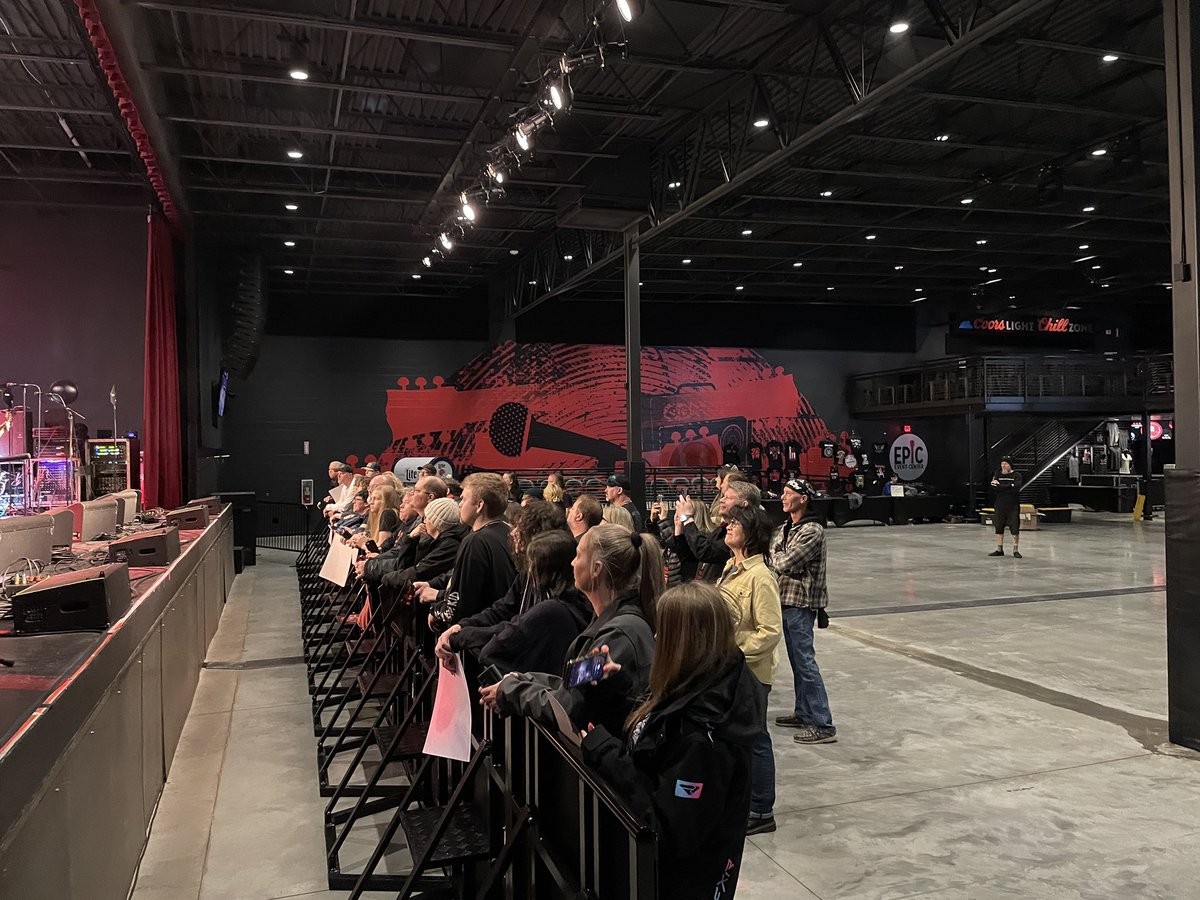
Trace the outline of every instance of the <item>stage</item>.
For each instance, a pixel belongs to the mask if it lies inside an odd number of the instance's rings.
[[[133,607],[108,631],[21,636],[0,635],[0,657],[16,660],[15,668],[0,670],[0,859],[4,860],[0,897],[6,900],[47,897],[125,898],[193,696],[206,650],[214,634],[234,577],[232,515],[228,506],[203,531],[181,532],[182,553],[170,566],[158,570],[133,569]]]

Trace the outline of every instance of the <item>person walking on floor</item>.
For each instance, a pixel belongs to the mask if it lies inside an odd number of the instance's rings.
[[[993,518],[996,538],[996,549],[988,555],[994,557],[1004,557],[1004,531],[1007,526],[1013,538],[1013,549],[1012,556],[1017,559],[1023,558],[1019,550],[1020,526],[1020,492],[1022,485],[1022,476],[1013,470],[1010,457],[1002,457],[999,470],[990,482],[995,494]]]
[[[795,692],[794,714],[776,717],[775,724],[798,729],[793,741],[803,744],[833,743],[837,740],[826,690],[815,656],[813,628],[827,625],[828,591],[826,581],[826,552],[824,527],[819,518],[808,514],[809,502],[817,493],[805,479],[793,478],[786,482],[781,493],[782,509],[788,517],[772,536],[767,563],[778,579],[783,616],[783,639],[793,672]]]

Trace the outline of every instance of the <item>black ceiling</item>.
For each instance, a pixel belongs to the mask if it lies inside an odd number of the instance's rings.
[[[106,5],[108,30],[124,30],[150,117],[159,122],[191,233],[258,248],[268,263],[273,302],[451,298],[488,288],[507,297],[509,313],[527,312],[548,298],[618,299],[622,294],[619,234],[587,226],[641,212],[643,300],[897,305],[925,310],[1164,307],[1169,258],[1161,7],[1158,0],[648,0],[624,29],[611,6],[596,15],[607,40],[627,40],[626,58],[573,73],[574,109],[536,137],[533,153],[445,260],[422,267],[440,225],[455,218],[458,192],[474,183],[488,154],[535,94],[537,77],[586,30],[596,4],[571,0],[238,0],[134,0]],[[0,201],[40,203],[143,203],[151,196],[67,1],[0,0]],[[306,83],[288,78],[289,57],[300,51],[311,68]],[[912,25],[903,35],[888,31],[901,18]]]

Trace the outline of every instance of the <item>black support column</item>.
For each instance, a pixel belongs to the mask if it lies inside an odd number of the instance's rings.
[[[1152,441],[1150,437],[1151,417],[1149,411],[1143,411],[1141,418],[1143,440],[1142,453],[1142,493],[1145,498],[1142,517],[1143,521],[1151,521],[1154,517],[1150,498],[1153,479],[1152,475],[1153,465]]]
[[[1172,742],[1200,750],[1200,315],[1197,287],[1197,178],[1197,108],[1196,77],[1200,72],[1200,12],[1193,11],[1191,0],[1164,0],[1164,15],[1172,243],[1172,278],[1176,469],[1166,473],[1166,537],[1169,731]]]
[[[623,247],[624,251],[625,343],[627,366],[626,400],[627,404],[627,472],[632,484],[631,498],[645,518],[646,507],[645,467],[642,444],[641,383],[640,353],[641,349],[640,302],[640,247],[637,224],[624,231]]]

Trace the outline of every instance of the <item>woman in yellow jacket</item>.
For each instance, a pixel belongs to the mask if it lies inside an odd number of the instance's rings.
[[[756,505],[733,507],[726,516],[727,528],[725,542],[732,554],[717,584],[733,616],[737,646],[742,650],[751,671],[763,688],[760,698],[761,729],[753,748],[751,806],[746,834],[756,834],[776,831],[773,809],[775,794],[775,768],[771,738],[767,728],[767,698],[773,679],[782,632],[782,610],[777,579],[765,564],[763,555],[769,545],[771,528],[764,509]]]

